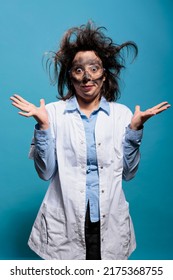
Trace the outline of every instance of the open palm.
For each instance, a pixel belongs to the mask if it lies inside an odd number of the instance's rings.
[[[21,116],[28,117],[34,117],[35,120],[39,123],[40,129],[46,129],[50,126],[49,125],[48,115],[45,107],[45,103],[44,99],[41,99],[40,102],[40,107],[37,107],[33,104],[24,99],[20,96],[16,94],[15,94],[10,98],[12,101],[12,105],[21,110],[19,113]]]
[[[130,127],[135,130],[136,130],[140,129],[147,120],[153,116],[154,116],[164,111],[170,107],[171,105],[167,102],[166,101],[144,111],[142,111],[141,112],[140,107],[138,104],[135,108],[135,111],[131,121]]]

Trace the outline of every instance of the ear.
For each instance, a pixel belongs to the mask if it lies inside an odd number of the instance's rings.
[[[108,74],[104,73],[103,79],[103,83],[106,79],[107,75]]]
[[[104,79],[103,81],[105,81],[107,77],[107,72],[106,68],[102,68],[104,69],[103,75],[104,74],[103,78],[104,76]]]

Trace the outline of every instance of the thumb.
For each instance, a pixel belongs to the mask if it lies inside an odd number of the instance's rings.
[[[137,105],[135,107],[135,112],[140,112],[140,107],[141,106]]]
[[[44,99],[40,99],[40,107],[45,107],[45,100]]]

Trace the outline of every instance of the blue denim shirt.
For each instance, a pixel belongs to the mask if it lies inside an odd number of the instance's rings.
[[[68,105],[65,111],[69,111],[78,110],[79,113],[83,122],[85,131],[87,147],[87,160],[86,181],[86,207],[89,200],[90,210],[90,219],[93,223],[94,222],[98,221],[100,217],[99,208],[99,179],[98,168],[96,152],[95,135],[95,126],[98,113],[101,109],[106,114],[110,115],[110,109],[109,104],[104,97],[102,97],[99,106],[97,110],[93,111],[89,117],[89,118],[82,112],[81,111],[77,102],[76,98],[71,99],[71,101]]]

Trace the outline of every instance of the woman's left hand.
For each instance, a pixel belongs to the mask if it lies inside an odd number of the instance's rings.
[[[171,105],[167,102],[165,101],[151,108],[146,110],[147,111],[142,111],[141,112],[140,107],[138,104],[135,108],[135,111],[131,121],[130,128],[134,130],[138,130],[142,128],[144,123],[150,118],[153,116],[162,112],[169,108]]]

